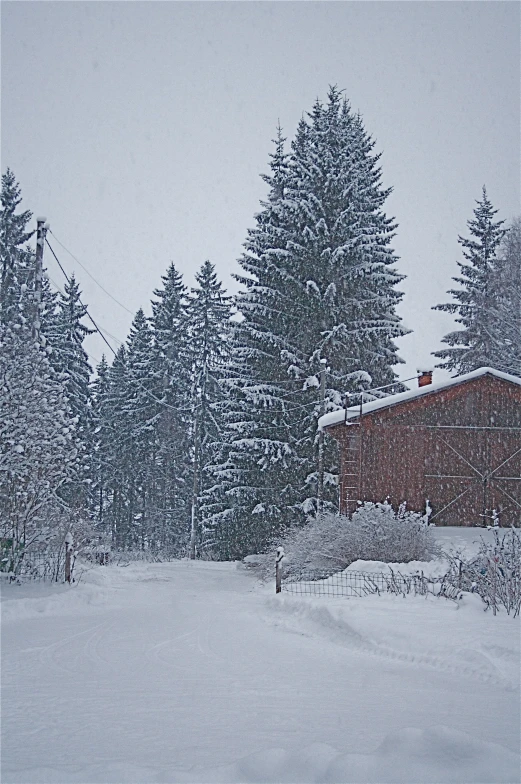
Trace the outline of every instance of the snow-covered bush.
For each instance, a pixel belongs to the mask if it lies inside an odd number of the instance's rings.
[[[301,572],[312,570],[320,572],[325,576],[344,569],[357,559],[391,562],[408,562],[414,560],[429,560],[439,553],[439,548],[421,514],[407,510],[404,503],[396,512],[389,503],[366,503],[360,505],[351,518],[336,514],[326,513],[312,519],[303,527],[290,530],[279,544],[284,546],[286,555],[284,573],[295,575]]]
[[[493,542],[482,539],[478,553],[473,559],[466,560],[460,556],[449,556],[452,581],[464,590],[475,592],[480,595],[487,608],[491,607],[494,614],[501,608],[515,617],[521,613],[521,536],[518,530],[512,528],[508,531],[500,534],[500,529],[493,529]]]

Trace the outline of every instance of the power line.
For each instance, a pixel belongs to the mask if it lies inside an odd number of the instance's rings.
[[[60,293],[65,299],[66,295],[64,291],[54,279],[49,276],[47,271],[47,276],[49,280],[53,285],[59,294]],[[116,342],[120,346],[125,343],[111,333],[103,326],[102,331]],[[93,359],[97,362],[100,362],[96,358],[90,355],[86,352],[91,359]]]
[[[134,378],[134,380],[145,392],[149,397],[157,403],[177,413],[188,412],[193,411],[193,407],[181,408],[177,408],[156,397],[138,380]],[[84,309],[85,310],[85,314],[89,319],[97,332],[108,347],[116,359],[118,358],[117,353],[110,344],[101,330],[88,311],[87,306],[82,302],[80,297],[78,295],[78,300]],[[45,240],[66,280],[70,284],[70,279],[49,242]]]
[[[99,288],[117,304],[128,313],[134,317],[134,313],[118,300],[94,277],[80,260],[61,242],[53,232],[49,228],[49,232],[63,249],[70,255],[96,284]]]
[[[121,346],[125,344],[106,330],[102,331],[89,312],[79,296],[78,300],[84,309],[86,315],[115,358],[117,358],[117,353],[109,343],[104,333],[108,335]],[[135,315],[107,291],[84,266],[60,241],[53,232],[49,231],[61,246],[85,271],[103,291],[131,315]],[[417,379],[417,375],[408,379],[395,381],[383,386],[349,394],[361,395],[378,391]],[[250,386],[259,385],[271,385],[302,382],[304,379],[285,379],[283,380],[257,380]],[[184,412],[191,411],[191,408],[178,409],[157,398],[139,382],[137,382],[143,389],[147,395],[157,403],[177,412]],[[47,238],[44,239],[66,280],[70,284],[70,279],[49,242]],[[297,405],[289,409],[285,409],[284,413],[317,405],[315,401],[305,404]],[[299,389],[278,397],[289,397],[304,391],[304,389]],[[226,373],[234,373],[239,377],[234,380],[239,381],[241,376],[239,372],[228,369]],[[97,362],[96,358],[88,354],[90,358]],[[63,293],[53,281],[58,290]]]
[[[85,310],[85,314],[89,319],[94,327],[96,331],[104,341],[112,353],[116,356],[116,352],[110,344],[88,311],[87,307],[84,304],[78,295],[78,300],[84,309]],[[54,251],[47,239],[46,238],[46,243],[54,257],[62,273],[70,285],[71,281]]]

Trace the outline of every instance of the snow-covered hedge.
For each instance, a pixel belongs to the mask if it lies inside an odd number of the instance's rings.
[[[439,554],[439,549],[429,528],[421,514],[409,511],[402,505],[396,512],[389,503],[374,503],[366,502],[359,507],[351,518],[336,514],[326,513],[310,520],[303,528],[291,529],[279,544],[283,545],[286,555],[283,572],[294,575],[304,571],[315,570],[327,575],[344,569],[357,559],[404,563],[415,560],[426,561]]]

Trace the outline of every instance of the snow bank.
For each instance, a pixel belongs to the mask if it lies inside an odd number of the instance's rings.
[[[122,762],[88,766],[82,769],[82,779],[90,784],[135,784],[139,782],[170,784],[339,784],[435,784],[517,784],[520,780],[520,757],[499,744],[479,740],[462,731],[442,725],[436,725],[424,730],[405,728],[389,734],[372,754],[342,753],[327,744],[317,743],[298,749],[269,748],[246,756],[231,764],[210,769],[170,770],[138,766]],[[24,771],[25,781],[70,784],[65,770],[46,767]],[[76,775],[81,773],[76,767]]]
[[[107,608],[116,599],[111,589],[111,574],[100,568],[95,568],[82,577],[80,582],[75,584],[37,583],[2,585],[0,610],[2,621],[24,620],[47,616],[72,616],[78,614],[96,614],[102,608]]]
[[[196,777],[173,777],[172,782],[192,782],[199,781],[203,784],[250,784],[262,782],[266,784],[339,784],[428,784],[513,784],[520,781],[520,757],[497,744],[483,742],[461,731],[438,724],[425,730],[407,728],[388,734],[373,754],[341,753],[326,744],[314,744],[306,748],[293,751],[275,748],[250,755],[232,765],[198,773]]]
[[[441,577],[447,572],[447,562],[442,559],[436,559],[431,561],[413,561],[406,563],[387,563],[380,561],[358,560],[354,562],[344,570],[346,574],[352,571],[358,572],[383,573],[390,574],[391,569],[395,574],[410,575],[423,573],[427,577]]]
[[[76,571],[77,582],[72,584],[27,582],[21,585],[4,583],[0,584],[0,613],[3,621],[20,620],[28,620],[45,616],[57,616],[91,615],[103,610],[119,608],[122,598],[121,593],[126,586],[148,582],[165,581],[165,577],[161,575],[162,566],[168,568],[170,564],[152,563],[137,561],[119,566],[112,565],[104,567],[97,566],[85,568],[80,564]],[[192,561],[188,560],[175,561],[175,569],[205,573],[234,572],[241,568],[241,562]]]
[[[457,603],[429,595],[404,597],[391,594],[374,595],[334,601],[322,596],[298,596],[284,594],[268,598],[268,606],[279,628],[339,645],[345,649],[377,659],[397,662],[452,674],[459,678],[472,679],[475,683],[488,684],[510,693],[519,688],[520,678],[519,664],[520,656],[519,621],[505,615],[501,617],[485,613],[481,599],[477,595],[467,594]]]

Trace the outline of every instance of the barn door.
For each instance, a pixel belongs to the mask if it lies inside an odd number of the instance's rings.
[[[432,521],[442,525],[487,524],[492,522],[493,510],[499,512],[501,525],[508,525],[520,516],[521,510],[521,447],[518,432],[497,428],[433,426],[430,430],[429,447],[426,458],[425,475],[426,493],[433,508]]]

